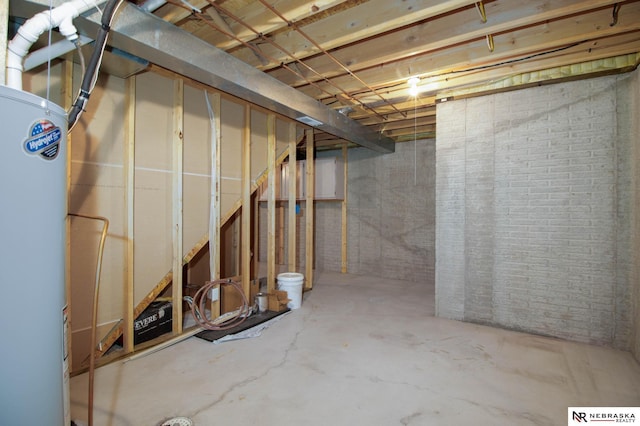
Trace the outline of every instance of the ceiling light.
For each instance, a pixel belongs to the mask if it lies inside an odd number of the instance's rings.
[[[417,77],[411,77],[407,82],[409,86],[409,94],[414,97],[418,95],[419,91],[418,86],[419,81],[420,83],[420,79]]]

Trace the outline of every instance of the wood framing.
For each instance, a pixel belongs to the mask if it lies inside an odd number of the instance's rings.
[[[285,256],[285,218],[284,207],[281,203],[277,203],[276,207],[277,215],[277,223],[276,225],[277,229],[276,233],[277,239],[277,246],[276,263],[281,265],[286,263]]]
[[[213,117],[210,117],[212,124],[211,168],[210,199],[209,249],[209,254],[210,280],[216,280],[220,278],[220,217],[221,213],[220,192],[221,125],[221,97],[219,93],[214,93],[211,97],[210,106]],[[218,288],[218,299],[211,301],[211,314],[212,318],[220,316],[220,292]]]
[[[178,334],[182,332],[183,315],[182,310],[183,276],[182,272],[183,234],[182,224],[183,220],[182,214],[183,210],[183,137],[184,115],[184,82],[181,78],[174,80],[173,139],[172,140],[173,154],[172,158],[173,164],[173,182],[172,195],[173,201],[172,205],[173,211],[173,275],[172,289],[173,309],[172,325],[174,334]]]
[[[296,128],[295,123],[291,122],[289,125],[289,132],[288,136],[289,142],[289,183],[288,206],[288,271],[292,272],[296,272],[296,261],[297,249],[296,240],[297,236],[296,227],[297,182],[297,151]]]
[[[232,160],[237,172],[241,167],[238,160],[242,159],[241,189],[231,209],[222,217],[222,209],[220,184],[221,140],[227,129],[220,124],[224,117],[221,101],[224,95],[215,91],[211,97],[211,187],[207,189],[208,159],[204,159],[204,167],[194,172],[184,167],[190,153],[189,122],[194,116],[203,117],[199,112],[192,114],[186,103],[190,98],[185,92],[185,80],[174,76],[170,81],[155,78],[154,84],[172,84],[172,92],[156,93],[148,77],[134,76],[118,82],[124,90],[118,91],[123,97],[119,114],[122,120],[122,147],[112,152],[96,152],[96,155],[112,155],[94,158],[101,164],[122,164],[122,169],[110,175],[118,180],[123,208],[119,210],[122,221],[121,281],[116,285],[123,290],[116,303],[123,308],[115,312],[111,326],[104,334],[95,355],[103,364],[166,340],[167,335],[134,346],[134,321],[155,301],[169,294],[173,303],[173,320],[172,335],[183,335],[183,271],[209,245],[209,270],[212,280],[221,278],[220,237],[221,225],[243,211],[235,222],[239,243],[237,270],[233,274],[243,275],[243,285],[248,296],[251,280],[256,275],[250,270],[256,251],[254,236],[259,235],[256,228],[254,233],[251,229],[256,190],[268,177],[268,170],[264,169],[264,158],[256,171],[258,176],[254,182],[250,173],[251,159],[251,140],[260,141],[259,152],[265,148],[259,135],[252,133],[250,117],[254,107],[248,103],[238,103],[238,111],[244,111],[244,119],[238,114],[235,128],[239,132],[226,140],[240,154]],[[275,113],[267,113],[267,141],[273,174],[289,154],[286,145],[295,138],[296,123],[279,122]],[[189,180],[194,173],[204,181],[204,189],[198,186],[199,194],[212,196],[202,206],[210,202],[210,229],[205,228],[207,219],[205,212],[201,238],[194,241],[193,228],[189,229],[184,207],[194,192]],[[149,250],[141,251],[146,238],[161,233],[165,257],[162,263],[153,264],[154,256],[150,256],[151,263],[140,263]],[[149,140],[163,140],[162,146],[155,150],[153,145],[144,143],[143,123],[153,116],[164,117],[162,131]],[[166,222],[159,221],[149,229],[146,215],[154,209],[147,204],[150,190],[162,190],[166,196],[157,198]],[[290,139],[277,140],[280,123],[290,128]],[[211,317],[220,316],[220,300],[211,303]],[[107,353],[121,336],[124,350]],[[66,85],[70,96],[74,94],[70,80]],[[152,114],[142,114],[151,105],[154,109]],[[157,189],[148,187],[148,182],[159,183]],[[72,76],[73,64],[69,62],[68,77]],[[275,288],[275,267],[271,285]],[[89,356],[79,367],[86,367]],[[159,160],[148,154],[158,154]],[[92,115],[92,119],[98,119],[99,114]],[[275,185],[273,184],[275,212]],[[114,166],[106,170],[119,170]],[[202,145],[207,148],[208,140]],[[278,156],[278,148],[283,150]]]
[[[124,137],[124,147],[123,160],[124,170],[126,215],[125,234],[127,242],[125,256],[125,277],[124,304],[123,309],[124,313],[123,346],[125,353],[131,353],[134,349],[134,341],[133,334],[135,317],[134,312],[135,299],[134,294],[134,222],[135,166],[135,122],[136,88],[136,76],[131,76],[126,82]]]
[[[143,300],[137,304],[133,311],[133,318],[136,318],[172,283],[173,273],[169,271]],[[96,349],[96,358],[103,356],[106,352],[118,339],[123,333],[123,325],[122,323],[106,336],[106,337],[102,339],[102,343],[98,349]]]
[[[314,203],[315,181],[314,152],[314,133],[313,129],[305,129],[306,141],[306,201],[305,205],[306,209],[305,244],[305,289],[312,289],[313,285],[314,244]]]
[[[240,247],[241,259],[241,265],[242,287],[246,297],[250,297],[250,284],[251,278],[250,274],[251,260],[251,240],[250,236],[251,222],[251,178],[250,174],[251,166],[251,108],[250,104],[246,104],[244,110],[244,128],[242,142],[242,163],[241,167],[242,173],[242,196],[241,235],[241,243]]]
[[[8,32],[9,3],[9,0],[0,0],[0,66],[0,70],[3,70],[0,73],[0,84],[5,84],[6,55],[7,49],[8,40],[7,36]]]
[[[70,217],[67,215],[65,222],[65,231],[66,239],[65,248],[66,252],[65,259],[65,285],[67,321],[65,327],[67,345],[66,352],[68,354],[66,362],[69,368],[73,365],[72,348],[73,335],[70,324],[72,320],[71,291],[71,229]],[[63,107],[67,112],[73,104],[73,63],[70,57],[63,62],[62,75],[61,94]],[[68,195],[71,191],[71,183],[72,135],[67,133],[66,183],[66,189]],[[2,15],[5,5],[5,0],[0,0],[0,33],[0,37],[6,36],[6,27],[2,30],[3,23],[6,24],[6,16]],[[4,84],[4,72],[1,71],[0,84]],[[70,211],[70,204],[71,200],[67,198],[67,211]],[[2,39],[0,39],[0,48],[2,48]],[[5,69],[4,64],[1,64],[3,70]]]
[[[341,234],[341,273],[347,273],[348,269],[347,257],[348,251],[348,230],[347,215],[348,187],[347,183],[348,179],[348,149],[346,145],[342,147],[344,182],[344,186],[343,191],[344,197],[341,204],[342,209]]]
[[[276,138],[275,129],[276,119],[275,115],[271,114],[267,118],[268,148],[267,169],[268,173],[267,196],[267,288],[268,292],[273,292],[276,287],[275,283],[276,279],[276,263],[275,240],[276,223],[275,222],[276,196],[276,181],[275,177],[276,169]]]

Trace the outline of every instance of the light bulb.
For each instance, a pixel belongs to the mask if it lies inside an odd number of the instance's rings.
[[[409,88],[409,94],[414,97],[418,95],[419,91],[418,86],[417,86],[420,81],[421,80],[417,77],[413,77],[408,80]]]

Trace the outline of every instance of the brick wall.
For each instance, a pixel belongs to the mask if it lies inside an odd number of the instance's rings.
[[[632,145],[630,156],[632,160],[631,193],[631,204],[632,208],[630,233],[631,237],[632,265],[631,272],[632,292],[632,312],[631,349],[636,359],[640,362],[640,193],[639,189],[640,181],[640,120],[637,118],[640,117],[640,72],[634,71],[632,79],[630,77],[628,86],[623,87],[630,95],[630,101],[628,110],[626,111],[628,116],[627,120],[631,123],[629,134],[629,139]]]
[[[440,104],[437,111],[436,184],[436,311],[440,316],[588,342],[628,348],[632,334],[632,254],[630,237],[632,208],[630,141],[621,130],[632,127],[629,117],[619,117],[617,110],[629,104],[629,92],[623,89],[629,79],[628,75],[552,85]]]

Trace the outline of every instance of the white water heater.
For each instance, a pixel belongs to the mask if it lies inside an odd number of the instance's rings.
[[[66,179],[66,150],[67,116],[62,108],[33,94],[0,85],[0,276],[1,294],[4,305],[0,310],[0,340],[0,425],[45,425],[50,426],[69,425],[68,368],[66,361],[65,262],[67,200]]]

